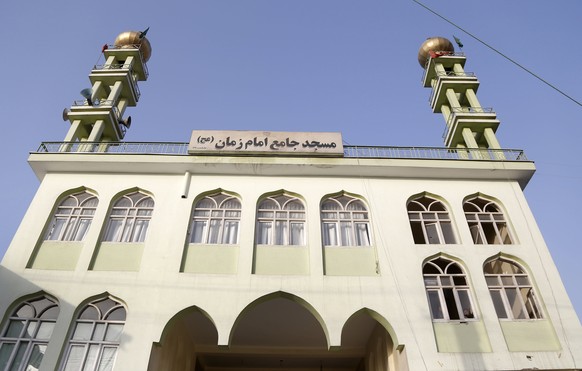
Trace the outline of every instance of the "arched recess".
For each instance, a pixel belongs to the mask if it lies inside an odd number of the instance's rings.
[[[308,224],[306,218],[307,213],[305,200],[301,195],[282,189],[277,191],[264,194],[258,199],[256,210],[255,233],[255,243],[253,256],[252,273],[260,275],[309,275],[309,252],[307,245]]]
[[[466,196],[463,200],[463,208],[473,242],[476,244],[515,244],[519,243],[517,236],[511,222],[508,211],[502,202],[497,198],[479,192]]]
[[[380,269],[378,256],[372,233],[370,213],[370,208],[363,197],[343,191],[326,195],[320,200],[320,213],[322,242],[323,270],[325,275],[336,276],[376,276],[380,274]]]
[[[40,366],[45,354],[60,312],[59,301],[43,291],[27,295],[16,300],[10,305],[5,315],[0,328],[0,365],[2,369],[11,370],[15,369],[37,370]]]
[[[327,328],[323,319],[311,304],[298,296],[285,292],[280,291],[265,295],[257,299],[245,307],[234,322],[229,338],[229,346],[238,345],[246,343],[250,341],[256,343],[260,339],[247,339],[245,331],[252,325],[251,321],[257,319],[259,325],[264,326],[268,324],[267,321],[276,327],[282,325],[288,326],[291,322],[291,318],[298,326],[312,325],[319,328],[313,328],[309,331],[315,332],[317,330],[321,332],[321,336],[314,333],[308,339],[311,343],[328,348],[329,340]],[[288,328],[284,331],[296,331],[298,328]],[[268,327],[265,331],[273,331]],[[267,332],[261,333],[268,336]]]
[[[206,352],[218,352],[218,333],[213,321],[207,312],[196,306],[192,306],[179,312],[170,319],[164,328],[159,342],[153,344],[148,369],[152,371],[157,370],[203,370],[199,360],[197,363],[197,357]]]
[[[66,190],[57,197],[27,264],[27,268],[59,270],[74,270],[83,246],[86,235],[90,229],[99,201],[99,196],[94,190],[82,186]]]
[[[192,205],[180,269],[180,272],[191,273],[235,274],[237,272],[239,252],[239,237],[241,224],[242,204],[240,195],[223,189],[219,188],[214,190],[207,191],[196,196]]]
[[[413,237],[415,244],[456,244],[458,235],[452,213],[449,211],[451,208],[447,201],[440,196],[427,192],[422,192],[409,197],[406,203],[406,207]]]
[[[102,225],[100,241],[95,248],[92,259],[89,266],[89,270],[102,271],[139,271],[145,243],[155,209],[155,201],[153,196],[150,192],[134,187],[117,193],[111,200],[108,209],[106,220]]]
[[[342,352],[353,355],[351,356],[359,361],[357,370],[392,371],[396,370],[401,371],[408,370],[404,350],[404,346],[399,344],[394,329],[385,318],[375,311],[368,308],[363,308],[350,316],[342,328],[341,347]]]

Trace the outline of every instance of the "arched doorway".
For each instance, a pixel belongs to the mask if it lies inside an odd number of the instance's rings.
[[[397,347],[396,341],[393,330],[387,321],[376,312],[366,308],[364,308],[351,316],[344,326],[342,333],[341,349],[347,352],[351,352],[362,356],[362,364],[358,371],[394,371],[392,370],[404,371],[408,370],[405,354],[403,354],[403,347]]]
[[[148,371],[192,371],[200,369],[197,365],[197,352],[199,347],[217,347],[218,334],[214,325],[207,314],[197,307],[190,307],[176,314],[165,326],[160,342],[153,344],[148,367]]]
[[[239,315],[231,331],[228,347],[217,345],[217,334],[213,323],[205,313],[195,307],[178,313],[166,326],[160,344],[154,345],[148,371],[259,371],[376,371],[399,370],[391,360],[394,345],[392,339],[384,327],[365,311],[358,312],[347,321],[342,332],[342,345],[329,350],[327,330],[320,316],[307,302],[296,296],[278,291],[260,298],[248,305]],[[377,349],[387,349],[383,353]]]

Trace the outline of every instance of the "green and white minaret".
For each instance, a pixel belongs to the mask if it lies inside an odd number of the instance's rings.
[[[140,97],[138,82],[147,80],[148,74],[146,63],[151,55],[151,46],[145,35],[146,31],[128,31],[118,35],[113,45],[104,45],[102,51],[105,58],[105,63],[101,65],[95,65],[89,75],[92,86],[80,92],[86,99],[74,102],[70,109],[65,111],[64,118],[70,122],[71,126],[65,138],[66,145],[61,150],[70,151],[75,142],[115,142],[120,141],[124,138],[126,131],[130,126],[131,118],[124,116],[127,107],[132,107],[136,105]]]
[[[465,72],[464,67],[466,59],[463,53],[455,52],[453,45],[448,39],[440,37],[434,37],[426,40],[422,45],[418,54],[418,61],[424,69],[423,86],[432,89],[429,102],[434,113],[442,113],[446,123],[446,127],[443,137],[445,145],[450,148],[461,149],[488,149],[494,151],[483,151],[475,152],[475,155],[486,156],[493,154],[497,156],[502,156],[501,148],[495,134],[500,123],[492,109],[482,107],[476,95],[479,84],[477,77],[471,72]]]

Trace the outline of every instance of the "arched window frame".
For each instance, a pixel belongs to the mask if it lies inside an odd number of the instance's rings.
[[[241,202],[237,197],[221,192],[205,196],[196,202],[192,215],[190,234],[190,243],[203,244],[238,244],[240,220],[241,218]]]
[[[486,262],[484,266],[484,274],[494,307],[499,319],[510,320],[531,320],[542,319],[543,315],[532,283],[526,271],[518,264],[511,260],[503,258],[495,258]]]
[[[474,197],[464,202],[463,207],[465,215],[471,234],[474,244],[512,244],[513,242],[509,229],[508,222],[499,206],[494,202],[481,197]]]
[[[111,209],[105,234],[103,240],[107,242],[143,242],[145,239],[155,204],[152,197],[140,191],[135,191],[118,198]]]
[[[22,301],[16,308],[8,318],[3,327],[0,338],[0,370],[12,370],[16,371],[35,370],[39,368],[45,353],[59,314],[59,306],[56,300],[44,295]]]
[[[473,298],[467,277],[460,264],[452,260],[442,257],[438,257],[426,262],[423,266],[423,277],[430,310],[433,321],[462,321],[475,320],[476,314]]]
[[[413,199],[407,203],[407,208],[409,220],[415,244],[455,244],[456,240],[452,222],[449,212],[443,202],[434,198],[424,195]]]
[[[119,348],[126,317],[126,309],[124,305],[112,297],[108,296],[93,301],[83,306],[79,312],[69,338],[60,371],[86,370],[91,371],[113,371],[118,348]]]
[[[259,201],[257,208],[257,228],[256,237],[257,245],[299,246],[304,246],[306,243],[306,213],[305,206],[302,200],[297,197],[284,193],[265,197]]]
[[[345,194],[335,195],[324,199],[321,204],[322,241],[324,246],[371,246],[371,229],[368,209],[362,200]]]
[[[97,196],[86,191],[82,191],[68,196],[61,201],[55,210],[49,223],[45,236],[45,240],[60,241],[82,241],[90,227],[99,201]]]

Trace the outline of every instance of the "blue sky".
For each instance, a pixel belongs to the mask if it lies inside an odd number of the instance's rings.
[[[148,37],[153,47],[149,80],[139,85],[142,95],[138,106],[127,110],[133,122],[126,141],[188,141],[192,129],[299,131],[341,131],[348,144],[400,146],[442,146],[443,120],[440,115],[432,114],[428,104],[429,90],[421,87],[422,70],[416,60],[419,45],[429,36],[461,37],[468,60],[466,70],[476,73],[481,83],[478,96],[483,107],[493,107],[502,123],[497,133],[502,147],[523,149],[539,170],[524,191],[578,313],[582,316],[582,289],[579,284],[582,250],[577,208],[581,205],[582,166],[578,149],[582,136],[581,107],[410,0],[237,0],[173,1],[102,1],[97,2],[49,1],[5,1],[0,4],[0,67],[3,72],[0,106],[5,141],[0,149],[4,170],[0,200],[4,206],[0,226],[0,257],[4,253],[39,184],[26,161],[30,151],[34,151],[42,141],[61,141],[69,126],[60,119],[62,110],[80,97],[79,90],[90,86],[87,76],[93,65],[100,62],[101,45],[112,42],[120,31],[150,29]],[[582,102],[580,30],[582,2],[576,0],[530,1],[490,0],[486,3],[454,0],[424,1],[424,3]]]

